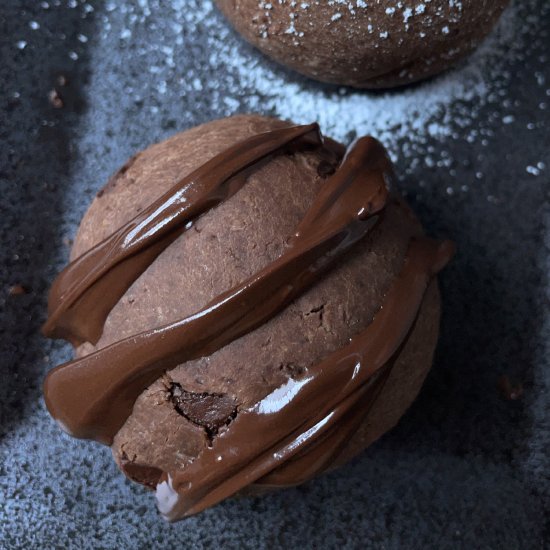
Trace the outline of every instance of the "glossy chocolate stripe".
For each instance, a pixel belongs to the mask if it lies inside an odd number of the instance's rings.
[[[306,482],[319,474],[331,469],[332,464],[338,460],[338,458],[367,416],[388,379],[393,365],[393,360],[371,377],[364,387],[364,391],[359,399],[354,399],[354,403],[338,423],[334,423],[326,432],[319,436],[317,440],[261,478],[254,482],[254,485],[277,488],[292,486]]]
[[[384,367],[391,363],[407,339],[416,320],[426,290],[432,278],[448,263],[454,252],[454,247],[449,241],[439,242],[424,238],[411,241],[403,269],[387,295],[381,308],[371,324],[347,345],[307,371],[303,378],[288,381],[250,409],[240,411],[235,420],[183,471],[172,473],[158,486],[157,493],[160,509],[168,519],[173,520],[197,513],[234,494],[248,485],[264,478],[300,453],[305,458],[308,448],[336,426],[359,404],[363,403],[369,392],[384,373]],[[326,464],[317,453],[310,474],[316,474]],[[316,448],[333,456],[334,448],[328,445]],[[348,418],[353,428],[359,424]]]
[[[320,275],[372,228],[385,205],[387,197],[386,180],[392,169],[383,147],[373,138],[361,138],[350,148],[337,172],[328,179],[281,257],[241,284],[218,297],[201,311],[183,320],[133,336],[87,356],[60,366],[50,372],[44,386],[46,403],[53,417],[73,436],[95,439],[108,444],[131,413],[134,402],[141,392],[165,371],[187,361],[210,354],[268,320],[318,279]]]
[[[250,170],[256,169],[261,161],[269,160],[276,153],[324,146],[317,123],[303,126],[291,126],[255,135],[230,147],[207,162],[173,186],[170,190],[106,239],[68,265],[56,279],[50,291],[48,308],[49,316],[42,330],[46,336],[64,338],[77,345],[85,341],[96,343],[101,336],[105,320],[108,314],[128,288],[168,245],[172,243],[196,218],[230,197],[241,188]]]

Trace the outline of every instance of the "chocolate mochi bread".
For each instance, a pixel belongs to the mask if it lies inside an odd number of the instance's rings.
[[[320,81],[362,88],[385,88],[404,85],[432,76],[448,68],[474,50],[493,27],[509,1],[505,0],[482,1],[418,0],[321,1],[317,0],[303,2],[243,0],[215,0],[221,11],[242,36],[268,56],[300,73]]]
[[[198,511],[236,493],[252,494],[298,483],[345,463],[395,425],[416,396],[430,367],[438,335],[440,304],[435,274],[451,256],[448,246],[423,286],[409,326],[388,354],[388,358],[372,390],[344,414],[331,432],[311,444],[324,460],[313,468],[307,448],[301,450],[280,476],[276,465],[262,465],[265,476],[249,474],[221,495],[210,485],[201,494],[201,503],[174,506],[174,473],[191,472],[197,482],[213,469],[200,464],[202,458],[231,440],[230,453],[242,456],[245,463],[251,463],[249,444],[272,448],[261,438],[272,429],[245,431],[244,424],[272,398],[270,413],[281,415],[272,428],[308,421],[305,408],[289,413],[274,404],[286,387],[284,400],[291,402],[295,385],[313,378],[319,365],[347,346],[387,310],[388,315],[413,293],[402,279],[412,267],[411,243],[424,242],[422,227],[408,206],[391,188],[391,166],[380,143],[364,137],[367,168],[356,167],[352,152],[342,160],[343,147],[331,141],[278,150],[260,162],[250,163],[237,191],[196,218],[151,261],[110,309],[95,344],[78,337],[69,338],[76,344],[76,361],[52,371],[45,383],[46,401],[54,417],[73,435],[93,438],[110,445],[117,464],[129,478],[156,490],[160,508],[171,521]],[[219,307],[219,297],[273,265],[291,249],[314,203],[327,187],[348,165],[352,167],[350,181],[365,177],[358,190],[375,182],[378,190],[366,204],[368,212],[361,224],[372,214],[373,225],[281,309],[221,346],[214,346],[185,362],[170,364],[137,393],[135,402],[107,438],[85,430],[77,433],[58,413],[76,392],[98,391],[95,385],[111,383],[105,377],[83,388],[70,372],[80,362],[98,356],[97,367],[111,373],[119,367],[110,351],[123,341],[132,343],[133,336],[155,329]],[[139,153],[120,169],[99,193],[82,220],[70,257],[77,260],[145,210],[178,182],[237,144],[258,137],[299,128],[273,118],[245,115],[211,122],[176,135]],[[329,206],[312,226],[322,226],[342,196],[337,192],[328,202]],[[92,416],[99,433],[110,420],[94,411]],[[57,391],[56,383],[68,371],[67,390]],[[269,292],[252,307],[260,309],[272,299]],[[396,292],[399,280],[403,298],[385,306]],[[327,401],[321,390],[311,393],[308,400]],[[336,360],[325,371],[346,371]],[[236,467],[222,474],[223,482],[239,471]],[[372,207],[383,189],[384,206]],[[305,428],[294,428],[288,433],[309,433]],[[232,430],[245,440],[230,439]],[[384,347],[386,336],[376,338]],[[331,258],[339,249],[328,251]]]

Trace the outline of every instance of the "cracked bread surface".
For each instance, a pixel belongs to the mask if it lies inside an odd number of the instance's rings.
[[[154,488],[162,472],[184,468],[237,414],[240,409],[254,404],[290,377],[297,377],[366,327],[382,304],[383,298],[402,266],[410,238],[423,232],[417,220],[400,198],[394,194],[380,224],[313,287],[267,323],[207,357],[188,362],[167,372],[140,395],[128,420],[115,437],[112,448],[117,463],[130,478]],[[102,337],[95,347],[88,343],[77,348],[78,357],[139,332],[180,319],[199,310],[220,293],[234,286],[278,257],[324,181],[327,170],[318,168],[324,162],[315,151],[275,157],[250,175],[246,184],[234,197],[204,215],[160,255],[124,295],[107,319]],[[96,199],[83,219],[72,253],[73,259],[107,236],[187,174],[229,146],[256,133],[280,127],[284,122],[258,116],[244,115],[208,123],[175,136],[136,155],[110,181]],[[339,462],[346,461],[392,427],[415,397],[431,364],[438,331],[439,301],[436,283],[432,284],[426,295],[417,323],[367,421],[349,442]]]

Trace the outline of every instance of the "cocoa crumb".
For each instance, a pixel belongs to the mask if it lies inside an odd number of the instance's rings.
[[[63,108],[64,107],[64,103],[58,91],[54,88],[49,92],[48,97],[49,102],[54,108],[59,109]]]
[[[67,85],[68,81],[67,77],[65,75],[61,74],[57,76],[56,80],[56,84],[59,86],[63,87]]]
[[[498,388],[500,392],[504,399],[514,401],[519,400],[523,395],[524,389],[521,383],[513,384],[507,375],[502,375],[498,381]]]
[[[24,295],[28,293],[28,289],[24,286],[20,284],[16,284],[16,285],[11,286],[8,291],[9,296],[19,296]]]

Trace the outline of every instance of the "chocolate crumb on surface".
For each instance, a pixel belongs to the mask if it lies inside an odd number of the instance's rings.
[[[20,296],[24,295],[28,293],[28,288],[21,284],[17,284],[12,286],[8,289],[8,294],[11,296]]]
[[[120,458],[120,466],[125,475],[130,479],[144,485],[149,489],[154,490],[161,477],[162,473],[160,469],[153,467],[136,463],[132,460],[123,452]]]
[[[169,390],[170,398],[178,413],[192,422],[204,428],[211,439],[222,426],[226,426],[236,416],[237,412],[236,404],[234,398],[222,394],[200,393],[185,391],[179,383],[172,383]]]
[[[63,74],[59,74],[56,79],[56,84],[61,87],[63,87],[67,85],[68,84],[68,80],[67,76]]]
[[[62,98],[58,91],[55,89],[53,89],[49,92],[48,97],[49,101],[52,106],[57,109],[60,109],[64,107],[64,103]]]
[[[522,398],[524,393],[524,386],[520,383],[513,383],[507,375],[502,375],[498,381],[498,388],[503,398],[507,400],[514,401],[518,400]]]

